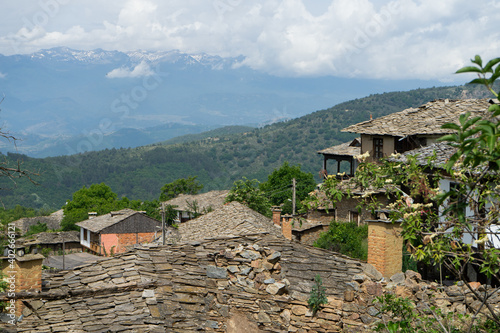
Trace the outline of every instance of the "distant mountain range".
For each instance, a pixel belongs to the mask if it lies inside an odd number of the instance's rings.
[[[108,148],[133,147],[165,140],[183,134],[194,133],[229,125],[247,125],[255,127],[296,118],[347,100],[382,92],[440,85],[440,82],[362,80],[327,77],[306,78],[276,77],[240,66],[242,58],[224,58],[203,54],[189,55],[177,51],[155,52],[140,51],[126,52],[98,50],[82,51],[61,47],[24,55],[0,56],[0,93],[5,95],[0,114],[1,128],[22,139],[17,146],[18,152],[38,157],[64,155]],[[14,151],[10,144],[1,144],[0,152]]]
[[[409,107],[416,107],[435,99],[483,98],[492,95],[481,86],[459,86],[455,87],[444,87],[378,94],[342,103],[328,109],[314,112],[298,118],[257,128],[238,126],[230,126],[196,134],[190,134],[170,139],[165,142],[134,148],[120,149],[107,149],[101,151],[39,159],[11,153],[1,158],[16,168],[19,160],[22,169],[31,170],[41,174],[33,178],[40,184],[36,186],[25,179],[18,179],[16,186],[7,177],[0,177],[0,198],[5,207],[11,208],[18,204],[35,208],[60,208],[76,191],[84,186],[104,182],[120,197],[125,196],[130,199],[145,200],[158,199],[162,186],[179,178],[194,176],[204,185],[204,191],[230,188],[234,181],[244,177],[264,181],[271,172],[285,161],[293,165],[300,164],[304,171],[313,173],[319,182],[318,172],[322,167],[322,157],[317,151],[353,139],[356,134],[341,132],[342,129],[352,124],[403,110]],[[127,130],[119,130],[131,145],[140,140],[140,134]],[[347,166],[342,163],[341,168]]]

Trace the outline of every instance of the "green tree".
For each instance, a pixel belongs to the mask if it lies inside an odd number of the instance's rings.
[[[241,179],[234,182],[233,186],[227,196],[225,201],[228,202],[236,201],[241,203],[258,212],[266,216],[271,217],[272,214],[271,209],[271,205],[267,197],[264,192],[259,189],[259,181],[255,179],[250,180],[245,177]]]
[[[161,192],[159,200],[162,201],[167,201],[176,197],[181,194],[196,194],[203,189],[203,185],[199,183],[196,176],[190,176],[192,177],[178,179],[170,183],[165,184],[161,189]]]
[[[78,227],[74,224],[77,222],[82,221],[88,218],[88,212],[94,211],[99,215],[103,215],[115,210],[119,210],[128,207],[129,203],[128,199],[117,200],[117,194],[112,191],[110,187],[103,183],[99,184],[93,184],[88,188],[84,186],[73,194],[73,198],[63,207],[64,213],[64,217],[61,223],[63,230],[78,230]]]
[[[301,171],[301,165],[290,165],[285,161],[279,169],[275,169],[268,177],[267,181],[260,184],[260,188],[268,197],[271,204],[277,206],[282,204],[282,211],[286,214],[292,214],[292,180],[296,179],[296,211],[302,210],[302,205],[301,201],[307,198],[309,193],[315,188],[316,184],[313,174]]]

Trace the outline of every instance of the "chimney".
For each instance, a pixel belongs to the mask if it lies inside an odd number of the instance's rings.
[[[292,239],[292,226],[293,216],[291,215],[284,215],[281,220],[281,225],[282,233],[284,237],[290,240]]]
[[[22,256],[18,256],[13,253],[9,253],[8,257],[2,258],[2,265],[1,269],[8,282],[7,292],[16,294],[24,292],[42,292],[42,264],[44,256],[40,254],[26,254]],[[7,303],[8,307],[6,312],[11,316],[20,317],[22,313],[24,306],[21,299],[16,299],[14,306],[11,300],[15,298],[11,298]],[[13,262],[8,261],[16,258]]]
[[[97,212],[88,212],[88,219],[93,219],[91,218],[97,217]]]
[[[386,279],[393,275],[402,271],[402,261],[403,239],[401,236],[402,229],[399,223],[392,223],[386,220],[369,220],[368,223],[368,257],[367,262],[373,265]]]
[[[272,217],[274,225],[280,226],[281,224],[281,212],[282,210],[277,206],[273,206],[272,209]]]

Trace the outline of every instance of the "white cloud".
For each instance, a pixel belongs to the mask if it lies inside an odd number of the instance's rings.
[[[278,75],[297,76],[333,75],[347,77],[452,80],[452,73],[477,53],[485,58],[498,57],[500,34],[495,27],[500,18],[500,1],[474,2],[467,0],[322,0],[313,5],[305,0],[257,0],[253,1],[235,0],[174,0],[170,1],[150,0],[109,1],[85,0],[64,1],[56,13],[46,13],[48,20],[40,25],[31,27],[33,13],[44,13],[42,8],[22,0],[23,6],[35,6],[30,10],[13,12],[31,13],[17,21],[0,22],[0,54],[27,53],[43,48],[66,46],[77,49],[156,50],[178,50],[189,53],[202,52],[224,56],[244,56],[243,65]],[[112,74],[120,76],[132,71],[118,69]]]
[[[126,68],[118,68],[113,70],[105,75],[109,78],[134,78],[141,77],[150,76],[154,74],[154,71],[152,71],[149,65],[144,61],[141,62],[141,63],[136,66],[132,69]]]
[[[6,78],[7,75],[4,73],[0,72],[0,79],[2,79]]]

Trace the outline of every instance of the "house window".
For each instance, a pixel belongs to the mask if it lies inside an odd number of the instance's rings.
[[[84,241],[88,241],[87,232],[87,230],[82,228],[83,235],[83,239]]]
[[[383,138],[373,138],[373,157],[377,159],[379,159],[383,157]]]

